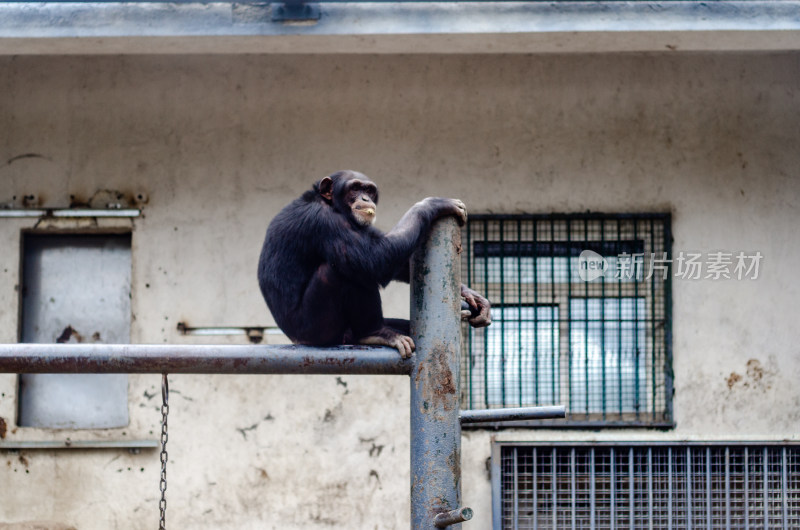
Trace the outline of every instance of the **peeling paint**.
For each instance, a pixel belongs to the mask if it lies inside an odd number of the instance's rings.
[[[317,365],[336,366],[342,366],[354,364],[356,361],[355,357],[340,358],[338,357],[326,357],[321,359],[317,359],[307,356],[302,358],[302,366],[304,367]]]
[[[456,393],[456,383],[448,364],[448,358],[451,349],[446,345],[436,342],[428,359],[420,364],[417,370],[415,381],[420,388],[423,398],[423,409],[428,410],[429,406],[441,408],[445,411],[453,410],[453,400],[449,397]],[[427,382],[420,380],[427,377]]]

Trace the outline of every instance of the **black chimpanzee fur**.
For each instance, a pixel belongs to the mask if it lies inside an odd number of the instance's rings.
[[[409,257],[427,236],[432,222],[442,216],[455,215],[463,225],[467,213],[461,200],[441,198],[428,198],[412,206],[391,231],[385,234],[371,225],[378,200],[377,186],[365,176],[353,171],[341,171],[324,178],[284,208],[272,221],[267,231],[258,267],[258,277],[261,290],[277,324],[293,342],[312,345],[354,344],[358,343],[381,344],[397,347],[403,357],[411,354],[393,341],[399,336],[411,344],[408,321],[393,319],[384,320],[379,289],[395,279],[408,282]],[[489,301],[463,286],[462,294],[473,307],[480,309],[481,314],[471,319],[473,325],[480,326],[490,324]]]

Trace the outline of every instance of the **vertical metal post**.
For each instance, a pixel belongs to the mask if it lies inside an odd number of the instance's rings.
[[[571,526],[572,530],[576,530],[577,526],[576,515],[576,474],[576,451],[573,446],[570,451],[570,484],[571,506]]]
[[[427,242],[414,256],[411,263],[411,331],[416,347],[411,376],[410,410],[411,434],[411,530],[431,530],[436,528],[434,520],[437,514],[460,508],[461,484],[460,456],[461,432],[459,418],[460,348],[460,231],[454,218],[445,218],[434,224]],[[453,524],[449,528],[460,530],[461,524]]]
[[[590,500],[589,504],[590,518],[590,530],[596,530],[596,493],[595,456],[596,456],[594,446],[590,450],[590,464],[589,462],[590,477],[589,483],[590,489]]]
[[[711,456],[711,451],[710,447],[706,447],[706,471],[705,475],[706,481],[706,522],[708,528],[712,527],[712,487]]]
[[[635,521],[634,501],[635,495],[634,470],[634,451],[633,447],[629,447],[628,470],[629,492],[629,523],[631,528],[635,527],[634,521]]]
[[[616,530],[616,512],[617,508],[616,489],[617,486],[616,481],[616,467],[617,469],[615,449],[612,446],[610,450],[611,474],[611,498],[610,503],[611,507],[610,516],[610,530]]]
[[[491,482],[492,518],[492,528],[497,529],[502,528],[503,513],[502,492],[502,473],[503,469],[502,462],[502,450],[500,444],[492,444],[491,457]]]
[[[725,461],[725,506],[726,528],[732,528],[731,523],[731,500],[730,477],[730,447],[725,447],[724,455]]]
[[[785,446],[781,450],[781,493],[782,515],[782,527],[784,530],[788,528],[787,523],[788,501],[787,465],[787,451]]]
[[[552,528],[558,528],[558,494],[557,471],[557,452],[555,447],[553,447],[551,455],[551,474],[552,496],[552,504],[551,508],[552,518]]]
[[[499,222],[500,273],[503,280],[500,283],[500,307],[505,308],[505,291],[504,287],[507,280],[505,277],[505,263],[504,240],[504,235],[505,227],[502,218]],[[500,366],[501,402],[503,407],[507,406],[506,397],[506,361],[505,340],[500,341]],[[505,323],[509,315],[505,314],[499,323],[501,336],[505,339]],[[518,312],[518,326],[519,324],[519,314]],[[520,311],[519,307],[516,311]]]
[[[766,529],[770,528],[769,514],[770,510],[769,493],[768,468],[768,450],[767,446],[764,446],[762,451],[763,459],[763,528]]]
[[[687,495],[686,526],[687,530],[692,530],[693,518],[693,501],[692,484],[693,474],[692,453],[691,448],[687,446],[686,449],[686,475]]]
[[[532,468],[533,480],[532,482],[533,486],[533,530],[538,530],[538,512],[539,508],[538,499],[538,479],[537,474],[538,460],[538,456],[537,449],[535,446],[533,449],[533,464]]]
[[[668,516],[667,527],[672,530],[673,527],[673,506],[674,502],[673,495],[673,455],[671,446],[668,450],[668,501],[667,505],[668,509]]]
[[[648,502],[648,529],[653,530],[653,516],[654,512],[653,501],[653,462],[652,447],[648,447],[647,458],[647,480]]]
[[[674,422],[673,408],[673,385],[672,322],[672,318],[668,316],[664,321],[665,356],[664,365],[665,380],[664,383],[664,392],[666,420],[670,422]],[[664,249],[667,253],[667,263],[672,264],[672,248],[671,217],[669,213],[664,218],[664,232],[663,239]],[[665,311],[664,315],[672,315],[672,266],[668,265],[668,273],[664,283],[664,291]]]
[[[519,487],[518,483],[519,479],[518,456],[518,448],[514,446],[513,451],[513,511],[512,530],[518,530],[519,518]]]
[[[749,485],[750,481],[749,472],[750,461],[749,456],[749,448],[744,446],[744,526],[745,530],[749,530],[749,518],[750,502]]]

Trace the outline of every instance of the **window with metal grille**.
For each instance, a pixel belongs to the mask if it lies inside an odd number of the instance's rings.
[[[578,445],[494,444],[492,460],[494,529],[639,529],[643,528],[662,529],[800,529],[800,444],[699,443],[627,444],[604,443]]]
[[[471,287],[484,294],[492,301],[493,325],[482,329],[465,328],[462,374],[462,407],[470,409],[564,404],[567,408],[567,426],[672,426],[672,407],[670,293],[671,234],[669,214],[552,214],[548,215],[472,215],[463,232],[462,275]],[[518,425],[566,425],[563,421],[546,420],[514,423]]]

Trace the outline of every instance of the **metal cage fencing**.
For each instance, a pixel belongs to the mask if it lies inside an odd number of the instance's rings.
[[[800,446],[793,444],[774,445],[685,443],[672,445],[631,445],[617,444],[534,446],[498,445],[493,456],[500,460],[493,467],[495,486],[494,529],[530,529],[800,529]]]
[[[671,238],[669,214],[614,215],[606,214],[543,215],[472,215],[463,230],[462,274],[470,286],[485,294],[493,302],[493,325],[479,330],[464,326],[461,406],[472,409],[566,404],[569,420],[558,425],[587,426],[672,426],[671,331]],[[517,423],[534,425],[555,424],[547,421]]]

